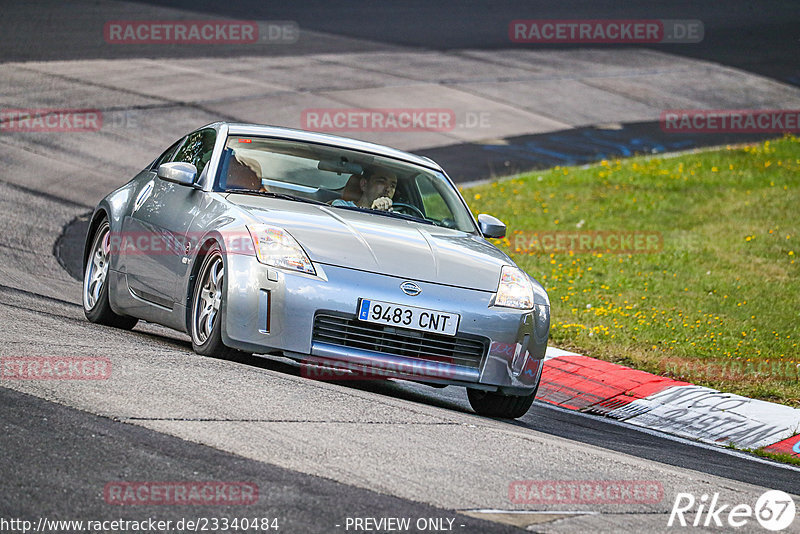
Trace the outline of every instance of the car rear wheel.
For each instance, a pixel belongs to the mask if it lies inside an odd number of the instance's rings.
[[[89,321],[96,323],[128,330],[132,329],[138,322],[136,318],[117,314],[111,309],[109,301],[108,274],[111,250],[110,243],[110,224],[104,219],[96,229],[92,239],[92,244],[84,271],[83,290],[83,306],[85,315]]]
[[[224,279],[225,273],[223,257],[218,245],[214,245],[207,251],[200,268],[198,278],[193,290],[190,332],[194,351],[202,355],[209,356],[228,357],[238,352],[225,346],[221,338],[221,313],[224,288]]]
[[[468,399],[475,412],[482,416],[515,419],[524,415],[533,403],[536,394],[536,390],[529,395],[523,396],[511,396],[493,392],[489,392],[475,389],[467,389]]]

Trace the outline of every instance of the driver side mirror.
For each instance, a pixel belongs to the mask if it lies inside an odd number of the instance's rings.
[[[506,225],[498,219],[488,214],[479,214],[478,217],[479,228],[484,237],[491,238],[503,238],[506,234]]]
[[[157,173],[158,177],[166,181],[186,186],[195,186],[195,180],[197,176],[197,170],[194,164],[182,162],[171,162],[162,164],[158,168]]]

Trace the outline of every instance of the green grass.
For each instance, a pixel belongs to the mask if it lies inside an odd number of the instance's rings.
[[[791,136],[753,146],[731,147],[669,157],[645,157],[608,161],[582,168],[555,168],[463,190],[474,212],[493,214],[508,224],[507,238],[494,241],[547,289],[552,303],[551,344],[654,373],[760,399],[800,407],[800,139]],[[571,232],[639,232],[659,238],[656,250],[639,245],[634,253],[558,249],[538,246],[535,240],[552,231]]]
[[[761,448],[759,449],[744,449],[745,451],[760,457],[769,459],[784,463],[800,466],[800,458],[786,453],[774,453]]]

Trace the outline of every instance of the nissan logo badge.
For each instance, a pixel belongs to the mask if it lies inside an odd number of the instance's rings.
[[[422,290],[418,285],[413,282],[407,281],[400,285],[401,290],[406,294],[410,296],[416,296],[420,294]]]

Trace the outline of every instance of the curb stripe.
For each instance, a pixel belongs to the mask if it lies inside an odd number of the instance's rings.
[[[538,396],[540,400],[571,409],[603,414],[675,385],[687,384],[615,364],[579,355],[556,356],[545,361],[543,375]]]
[[[798,434],[772,445],[765,447],[768,451],[779,453],[789,454],[800,457],[800,434]]]
[[[733,445],[740,448],[760,448],[800,457],[800,410],[788,406],[726,393],[577,354],[548,347],[537,399],[566,409],[610,417],[642,427],[718,445]]]

